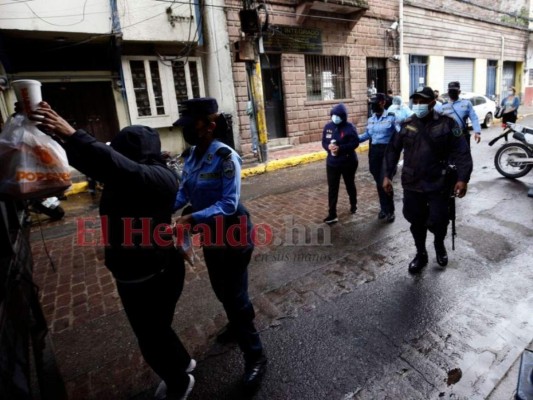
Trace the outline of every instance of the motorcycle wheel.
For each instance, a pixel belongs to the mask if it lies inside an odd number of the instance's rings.
[[[515,161],[511,163],[509,160],[510,157],[519,158],[533,158],[533,152],[528,147],[521,143],[515,142],[505,144],[499,148],[495,155],[494,162],[496,168],[500,174],[507,178],[514,179],[522,177],[529,173],[533,166],[533,164],[522,163]]]

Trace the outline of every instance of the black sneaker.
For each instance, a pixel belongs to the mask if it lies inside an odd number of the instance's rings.
[[[408,267],[408,272],[414,274],[420,272],[428,263],[428,257],[427,252],[423,252],[425,253],[417,253],[415,257],[410,263]]]
[[[385,219],[387,215],[384,211],[380,211],[378,215],[378,219],[383,220],[381,219]]]
[[[329,225],[333,224],[339,221],[336,215],[329,215],[322,221],[325,223]]]
[[[391,223],[395,221],[395,214],[393,213],[391,213],[386,215],[386,221],[387,223]]]
[[[350,208],[350,212],[351,214],[355,214],[357,210],[357,206],[356,205],[352,205]]]
[[[259,384],[266,370],[267,362],[267,358],[263,355],[257,359],[253,361],[247,361],[245,364],[245,370],[243,378],[243,382],[244,386],[248,389],[256,388]]]

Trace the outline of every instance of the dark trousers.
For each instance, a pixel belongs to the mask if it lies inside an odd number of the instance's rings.
[[[355,174],[359,163],[356,161],[352,163],[335,167],[327,165],[328,196],[329,215],[333,216],[337,216],[337,204],[341,175],[344,181],[349,198],[351,206],[357,206],[357,192],[355,184]]]
[[[448,212],[448,195],[438,192],[430,192],[426,193],[404,190],[403,209],[404,216],[411,225],[410,229],[413,236],[418,253],[426,252],[425,243],[428,229],[434,234],[434,241],[437,243],[443,242],[446,236],[449,221]]]
[[[188,377],[185,371],[191,359],[187,351],[171,326],[177,301],[183,289],[184,275],[184,267],[182,258],[178,255],[175,259],[175,264],[168,267],[162,272],[146,281],[138,283],[128,283],[116,282],[118,291],[127,316],[137,338],[142,355],[148,364],[165,382],[170,392],[182,393],[188,384]]]
[[[212,287],[216,296],[223,306],[227,315],[230,327],[235,333],[238,344],[244,355],[246,361],[254,361],[263,354],[263,347],[253,321],[255,317],[254,309],[248,294],[248,277],[247,268],[252,255],[253,249],[245,250],[230,248],[203,247],[203,252]]]
[[[379,198],[381,211],[387,214],[391,214],[394,213],[395,209],[393,197],[393,193],[389,194],[386,193],[383,188],[383,180],[384,176],[383,171],[383,159],[387,145],[385,144],[370,145],[369,156],[369,169],[374,178]]]

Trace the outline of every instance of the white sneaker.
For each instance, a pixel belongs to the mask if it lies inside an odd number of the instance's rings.
[[[185,372],[189,374],[193,372],[195,369],[197,364],[195,360],[191,358],[191,360],[188,366],[185,371]]]
[[[153,397],[157,400],[165,400],[167,397],[167,386],[165,382],[161,381]],[[185,372],[189,374],[193,372],[197,364],[195,360],[191,358],[191,360],[188,366],[185,371]],[[194,377],[191,375],[189,375],[190,380],[189,385],[184,397],[181,398],[185,400],[194,385]]]
[[[186,400],[189,395],[191,392],[195,384],[195,380],[194,376],[189,374],[189,384],[184,394],[179,400]]]

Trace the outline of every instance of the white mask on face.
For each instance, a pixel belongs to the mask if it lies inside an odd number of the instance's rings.
[[[428,104],[414,104],[412,107],[412,111],[415,113],[418,118],[422,118],[428,114],[429,113]]]
[[[341,123],[342,121],[341,117],[340,117],[336,115],[332,115],[331,117],[331,121],[335,124],[337,125]]]

